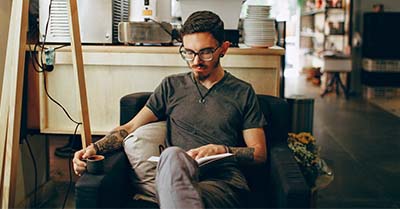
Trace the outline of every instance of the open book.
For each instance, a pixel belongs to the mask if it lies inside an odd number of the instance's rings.
[[[231,153],[222,153],[224,154],[220,154],[209,156],[203,157],[199,159],[196,160],[198,163],[200,167],[210,163],[212,162],[224,160],[229,158],[234,155]],[[148,161],[158,162],[159,161],[159,157],[155,156],[153,156],[149,158]]]

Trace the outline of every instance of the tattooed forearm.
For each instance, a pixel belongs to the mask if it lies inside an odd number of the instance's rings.
[[[95,149],[96,147],[97,154],[102,154],[116,150],[120,149],[122,146],[123,141],[124,139],[128,134],[128,132],[126,130],[122,129],[120,130],[113,131],[106,135],[106,136],[95,143],[94,142]]]
[[[233,154],[234,154],[236,159],[239,163],[248,164],[254,163],[254,155],[255,149],[251,147],[229,147],[229,151]]]

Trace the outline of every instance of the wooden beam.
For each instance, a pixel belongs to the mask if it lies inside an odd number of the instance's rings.
[[[8,39],[5,67],[4,85],[3,89],[0,116],[1,119],[0,124],[1,132],[6,132],[0,135],[0,141],[5,144],[5,150],[2,165],[2,171],[1,204],[2,208],[14,208],[17,170],[19,154],[20,129],[22,106],[23,83],[24,77],[25,49],[26,45],[28,21],[29,0],[22,0],[16,1],[12,1],[12,6]]]
[[[1,96],[0,105],[0,130],[4,130],[5,131],[0,131],[0,197],[3,197],[2,192],[3,185],[4,167],[5,155],[6,149],[5,151],[7,139],[8,119],[9,113],[10,93],[9,89],[10,83],[10,70],[7,70],[7,67],[4,67],[3,82],[2,92]],[[8,66],[9,62],[8,59],[5,63],[5,66]],[[8,38],[10,44],[12,37]],[[12,47],[8,47],[7,49],[7,53],[10,48]],[[0,206],[2,202],[2,199],[0,199]]]
[[[92,142],[90,126],[88,105],[87,98],[83,60],[81,41],[79,24],[77,3],[76,0],[69,0],[69,26],[71,38],[71,43],[73,55],[72,57],[73,61],[73,67],[76,74],[78,84],[79,96],[81,108],[81,114],[83,130],[83,134],[81,131],[82,144],[83,148],[84,148]]]
[[[5,151],[7,139],[6,136],[7,136],[8,118],[8,105],[5,105],[1,104],[1,108],[0,119],[1,119],[0,123],[0,128],[5,131],[0,131],[0,182],[0,197],[3,197],[3,192],[2,187],[3,189],[4,171],[4,165],[5,157],[6,149]],[[1,100],[2,103],[9,103],[8,92],[4,92],[4,87],[6,82],[3,82],[3,92]],[[0,200],[0,204],[1,206],[3,201],[1,198]],[[6,75],[5,72],[4,75]]]

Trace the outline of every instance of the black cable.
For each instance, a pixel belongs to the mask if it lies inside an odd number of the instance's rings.
[[[64,199],[63,203],[62,208],[63,209],[65,208],[66,202],[68,198],[72,184],[72,167],[71,169],[72,163],[72,155],[70,155],[68,159],[69,176],[69,183],[67,191],[65,196]],[[80,123],[78,123],[75,128],[72,140],[71,147],[72,148],[76,139],[76,135],[78,127],[82,124]]]
[[[37,179],[37,164],[32,151],[29,141],[27,138],[24,138],[25,142],[26,141],[31,158],[32,158],[34,170],[34,179],[35,177],[34,182],[34,204],[33,204],[36,209],[37,205],[37,188],[38,184]]]
[[[71,45],[69,44],[65,44],[58,46],[53,49],[55,50],[60,49]],[[50,48],[40,45],[39,46],[42,50],[44,49],[48,49]],[[41,41],[40,43],[42,43]]]
[[[44,33],[43,37],[43,41],[40,46],[41,49],[40,54],[40,63],[36,56],[35,55],[34,61],[35,59],[36,63],[41,69],[46,70],[45,64],[43,60],[43,57],[44,49],[48,49],[45,46],[47,36],[48,32],[49,24],[51,16],[51,12],[52,4],[53,0],[50,0],[48,8],[48,15],[47,19]],[[57,47],[53,50],[56,50],[67,46],[70,44],[66,44]],[[36,43],[33,52],[37,52],[37,46],[40,44]],[[39,72],[41,71],[36,71]]]
[[[30,57],[31,57],[31,61],[35,71],[39,73],[43,73],[46,68],[46,66],[42,61],[42,65],[39,61],[36,55],[37,53],[37,47],[41,47],[43,46],[39,45],[39,41],[38,43],[35,43],[34,47],[32,50],[31,45],[28,45],[29,49]],[[57,50],[63,48],[67,46],[70,46],[70,44],[65,44],[54,48],[54,50]],[[41,49],[41,56],[43,56],[42,52],[43,52],[44,49],[48,49],[49,48],[45,47]],[[38,70],[36,66],[37,66],[43,70]]]
[[[36,64],[35,62],[35,58],[37,61],[36,55],[34,54],[37,54],[32,52],[35,52],[31,49],[31,45],[29,45],[29,52],[32,64],[32,65],[34,69],[37,73],[41,73],[45,71],[41,70],[38,70],[35,64]]]
[[[177,31],[174,29],[171,30],[173,31],[169,31],[168,28],[167,28],[161,23],[153,19],[149,18],[150,21],[151,19],[151,21],[156,23],[157,24],[167,33],[171,36],[171,39],[175,39],[179,42],[181,42],[180,38]]]
[[[34,60],[36,64],[39,68],[44,69],[44,67],[40,64],[37,56],[34,56]],[[34,55],[39,54],[37,52],[37,48],[39,44],[40,43],[35,43],[33,50]]]
[[[49,99],[61,108],[70,120],[76,124],[80,124],[82,122],[78,122],[72,118],[66,109],[56,100],[50,95],[47,88],[46,75],[45,70],[44,72],[43,66],[39,66],[41,65],[37,62],[36,64],[43,70],[38,70],[35,64],[32,60],[32,64],[33,66],[35,71],[39,73],[43,73],[43,77],[44,83],[43,81],[44,87],[45,92]],[[32,57],[36,57],[33,53],[32,55],[31,46],[29,46],[31,59]],[[35,52],[35,49],[34,50]]]
[[[48,92],[47,88],[46,79],[46,72],[43,72],[44,79],[44,86],[45,92],[49,99],[60,107],[64,112],[70,120],[76,124],[71,145],[71,151],[73,147],[76,137],[76,133],[78,128],[82,123],[74,120],[63,106],[57,101],[52,97],[50,95]],[[68,187],[63,204],[62,209],[64,209],[70,190],[72,184],[72,180],[71,157],[72,157],[70,154],[68,162],[69,176],[69,183]]]
[[[48,32],[48,28],[50,20],[51,15],[51,11],[52,1],[54,0],[50,0],[48,10],[48,16],[46,24],[45,29],[42,45],[41,56],[41,63],[43,67],[44,65],[43,58],[43,54],[44,44],[45,44]]]
[[[39,42],[35,44],[33,52],[29,44],[30,55],[32,59],[32,64],[34,68],[37,73],[43,73],[43,77],[44,89],[47,96],[50,100],[61,108],[69,119],[76,124],[73,136],[73,140],[71,144],[71,148],[73,147],[78,127],[83,123],[77,121],[73,119],[65,108],[56,100],[49,94],[47,87],[46,76],[46,72],[45,70],[46,66],[43,61],[43,53],[46,48],[45,46],[49,23],[50,20],[52,0],[50,0],[49,7],[49,11],[45,29],[44,37],[43,38],[43,42],[39,46]],[[62,208],[64,209],[70,190],[72,183],[72,179],[71,156],[70,154],[68,163],[69,173],[69,184],[63,204]],[[34,160],[35,174],[35,181],[34,202],[36,207],[37,184],[37,174],[36,161]],[[36,55],[38,46],[42,47],[41,48],[40,57],[40,63]],[[53,50],[56,50],[67,46],[70,44],[66,44],[57,47]],[[32,159],[34,159],[33,153],[32,152],[29,143],[28,145]],[[41,70],[38,70],[37,67],[38,66]]]
[[[81,122],[78,122],[72,118],[66,109],[57,101],[48,93],[46,79],[46,72],[43,73],[44,80],[43,78],[44,82],[44,86],[45,92],[49,99],[60,107],[64,112],[69,119],[76,124],[81,124]]]
[[[54,48],[54,50],[57,50],[71,45],[69,44],[65,44]]]
[[[172,37],[172,32],[171,32],[163,25],[161,25],[163,24],[153,19],[149,18],[150,21],[151,19],[151,21],[156,23],[166,32]]]

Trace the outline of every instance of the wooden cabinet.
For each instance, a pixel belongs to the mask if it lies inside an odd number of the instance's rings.
[[[117,46],[83,46],[83,53],[91,129],[93,134],[104,134],[119,124],[119,99],[126,94],[144,91],[153,91],[165,76],[177,73],[186,72],[190,70],[178,54],[178,47],[139,47]],[[284,49],[278,47],[274,48],[229,48],[227,56],[221,59],[223,68],[236,76],[252,84],[257,93],[279,96],[281,57],[284,53]],[[70,48],[66,47],[56,51],[54,71],[46,73],[46,82],[49,93],[67,109],[76,120],[80,121],[79,115],[79,104],[76,81],[72,67],[72,58]],[[40,128],[42,133],[53,133],[68,134],[73,132],[75,125],[67,118],[62,110],[47,98],[43,89],[43,76],[40,76]]]

